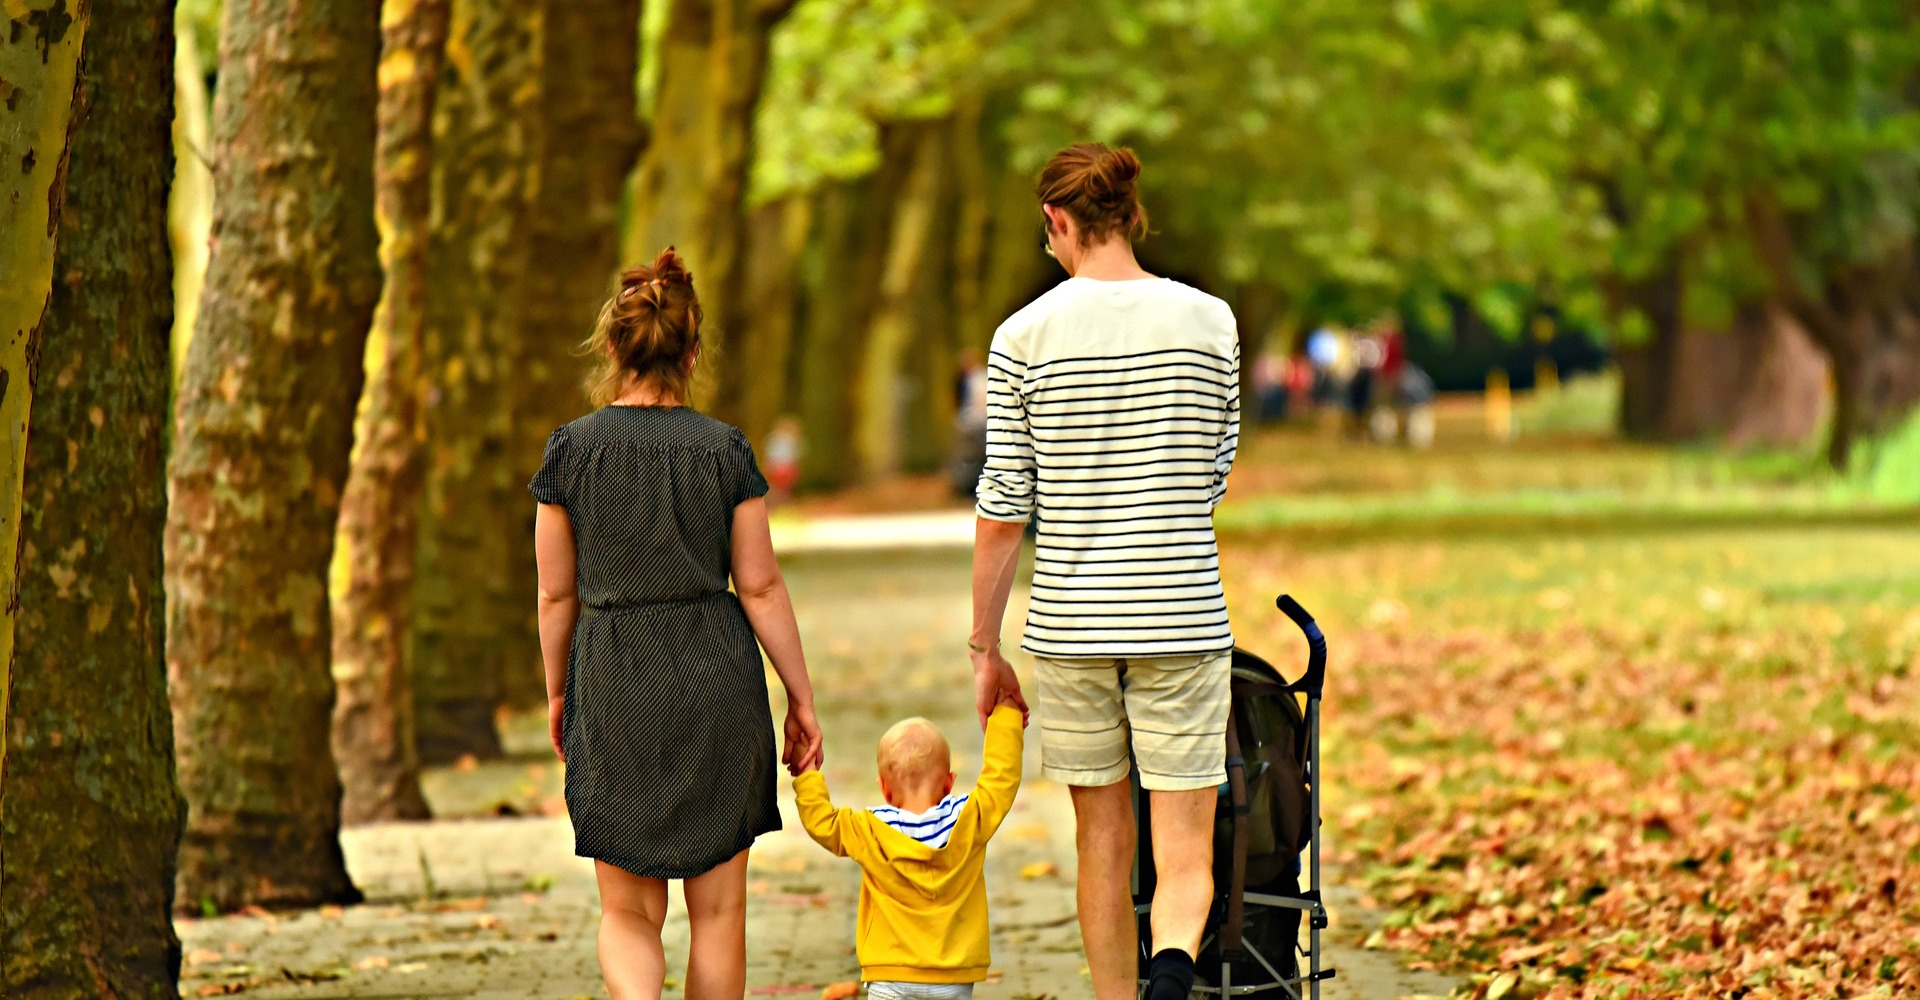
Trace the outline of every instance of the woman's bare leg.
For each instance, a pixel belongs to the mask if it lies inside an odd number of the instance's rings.
[[[744,850],[727,862],[683,884],[690,925],[689,961],[685,991],[685,1000],[741,1000],[745,993],[745,896],[748,852]]]
[[[600,964],[611,1000],[658,1000],[663,990],[665,967],[661,933],[667,910],[666,880],[640,877],[603,861],[594,862],[600,892],[602,916],[597,939]]]

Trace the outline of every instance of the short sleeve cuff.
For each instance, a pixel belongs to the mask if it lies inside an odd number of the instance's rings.
[[[541,466],[529,483],[529,491],[537,502],[544,505],[565,505],[565,488],[570,462],[570,436],[564,426],[553,432],[547,443]]]
[[[736,506],[749,500],[765,496],[771,489],[759,467],[751,446],[744,436],[736,430],[734,436],[733,480],[735,485],[733,503]]]

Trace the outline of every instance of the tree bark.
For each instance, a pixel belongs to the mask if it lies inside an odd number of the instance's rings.
[[[1621,435],[1634,440],[1660,440],[1667,425],[1666,413],[1671,399],[1675,358],[1681,332],[1684,289],[1681,269],[1676,259],[1642,279],[1616,281],[1612,293],[1615,316],[1636,310],[1646,321],[1649,337],[1640,343],[1620,343],[1616,353],[1623,383],[1619,418]]]
[[[88,14],[85,2],[71,10],[65,0],[36,0],[21,17],[10,13],[12,29],[0,42],[0,123],[0,177],[6,178],[0,203],[0,272],[8,276],[0,285],[0,406],[0,425],[8,442],[0,452],[0,582],[11,597],[17,596],[22,486],[27,435],[39,357],[42,326],[52,283],[56,236],[68,162],[68,133],[77,101],[76,82]],[[14,649],[15,600],[0,608],[0,726],[5,726]],[[4,769],[7,739],[0,739],[0,769]]]
[[[760,207],[754,213],[748,227],[754,236],[748,242],[746,300],[752,307],[741,314],[739,325],[744,341],[735,349],[743,363],[743,397],[740,412],[742,430],[757,447],[790,405],[788,394],[799,316],[799,270],[810,232],[812,201],[798,194]]]
[[[180,856],[179,900],[184,907],[300,906],[357,899],[337,842],[340,788],[329,744],[334,693],[329,667],[328,571],[341,492],[347,474],[367,330],[381,287],[372,187],[379,16],[372,0],[228,0],[223,15],[221,77],[214,108],[215,233],[199,320],[179,390],[166,541],[168,572],[168,656],[182,783],[191,809]]]
[[[801,361],[802,486],[812,491],[844,486],[858,476],[857,453],[853,441],[861,404],[862,380],[857,376],[885,267],[891,213],[911,164],[911,132],[889,124],[881,128],[881,165],[875,172],[857,180],[833,183],[820,192],[811,258],[824,264],[808,271],[804,285],[805,336]]]
[[[1756,445],[1790,449],[1804,444],[1817,429],[1829,408],[1830,373],[1827,361],[1803,329],[1780,305],[1770,303],[1760,309],[1757,353],[1752,374],[1736,404],[1726,434],[1726,444],[1737,449]]]
[[[510,632],[530,598],[525,567],[512,566],[512,533],[518,530],[529,497],[511,459],[515,443],[510,370],[517,357],[530,256],[531,211],[538,189],[538,87],[527,84],[540,76],[539,6],[502,0],[455,0],[442,82],[436,98],[434,153],[434,225],[427,293],[427,455],[414,594],[413,660],[420,760],[427,764],[448,763],[465,754],[495,758],[502,753],[495,722],[514,646]]]
[[[738,424],[747,385],[762,376],[748,373],[754,359],[733,356],[731,341],[745,305],[746,190],[752,158],[752,132],[767,65],[772,30],[797,0],[666,0],[672,4],[659,53],[661,70],[650,144],[635,180],[633,224],[625,254],[631,260],[648,259],[670,243],[682,251],[695,278],[706,316],[703,340],[710,362],[701,392],[710,410],[721,419]]]
[[[173,17],[166,0],[94,0],[86,40],[52,290],[40,363],[49,380],[35,400],[25,455],[25,507],[15,635],[19,671],[13,682],[14,723],[4,731],[11,747],[0,782],[0,966],[0,994],[19,1000],[81,996],[175,998],[181,951],[171,923],[175,857],[184,807],[175,785],[172,724],[167,705],[162,547],[166,497],[166,432],[172,299],[166,206],[171,160]]]
[[[1237,337],[1241,354],[1239,385],[1243,413],[1252,414],[1259,412],[1259,401],[1254,397],[1253,379],[1259,357],[1270,345],[1274,331],[1285,315],[1287,301],[1285,292],[1278,286],[1266,282],[1252,281],[1237,283],[1233,289],[1232,305],[1237,327]]]
[[[1823,358],[1784,311],[1764,302],[1741,307],[1727,330],[1684,329],[1674,350],[1668,403],[1662,415],[1661,438],[1676,441],[1719,439],[1734,447],[1763,444],[1792,448],[1811,435],[1825,408],[1827,365]]]
[[[902,393],[908,349],[915,345],[915,299],[924,262],[929,255],[938,222],[946,164],[945,122],[937,121],[899,123],[893,127],[909,135],[905,154],[907,177],[898,199],[891,205],[877,299],[858,369],[859,389],[855,445],[860,479],[871,482],[899,474],[904,466],[906,425],[904,404],[911,402]]]
[[[368,383],[362,397],[361,427],[341,507],[337,541],[347,568],[347,585],[333,605],[332,671],[337,687],[332,739],[343,788],[342,823],[427,819],[430,813],[420,789],[413,688],[408,660],[413,583],[424,460],[423,365],[426,289],[430,227],[433,105],[449,26],[451,0],[387,1],[383,22],[376,158],[376,211],[384,230],[381,252],[386,278],[369,341]]]
[[[527,285],[517,338],[518,360],[511,375],[515,438],[511,461],[512,480],[521,487],[510,508],[515,522],[508,535],[508,562],[499,570],[509,578],[509,606],[500,611],[510,627],[503,644],[506,671],[502,693],[506,701],[523,707],[546,704],[532,589],[534,504],[523,488],[539,465],[549,433],[589,409],[583,387],[589,365],[575,350],[591,331],[619,268],[619,215],[625,187],[645,141],[635,99],[641,0],[548,0],[541,26],[541,79],[538,115],[543,139],[537,168],[538,190],[529,230],[531,280]]]
[[[1789,222],[1776,205],[1758,198],[1749,203],[1748,219],[1760,257],[1770,273],[1776,296],[1828,358],[1833,375],[1834,401],[1826,458],[1833,469],[1847,470],[1855,440],[1890,430],[1920,402],[1920,248],[1912,240],[1873,264],[1849,266],[1818,275],[1814,282],[1803,282]]]

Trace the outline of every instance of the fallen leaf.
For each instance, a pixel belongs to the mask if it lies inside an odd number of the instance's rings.
[[[1059,872],[1058,866],[1053,861],[1043,861],[1030,862],[1020,868],[1019,875],[1022,879],[1031,880],[1056,876]]]
[[[185,963],[191,966],[217,963],[223,960],[222,953],[202,948],[189,952],[185,957]]]
[[[368,971],[376,969],[387,969],[390,965],[390,957],[382,955],[373,955],[362,959],[351,966],[357,971]]]

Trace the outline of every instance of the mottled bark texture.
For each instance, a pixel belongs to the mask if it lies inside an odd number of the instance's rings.
[[[75,87],[82,42],[87,24],[87,7],[70,8],[66,0],[35,0],[20,11],[7,6],[8,29],[0,34],[0,179],[0,274],[7,276],[0,284],[0,431],[7,443],[0,446],[0,583],[12,598],[17,592],[22,476],[43,319],[48,303],[67,164],[68,132],[77,98]],[[0,605],[0,727],[8,720],[7,700],[13,657],[15,600]],[[0,767],[4,766],[7,740],[0,740]]]
[[[359,433],[341,508],[337,540],[347,568],[346,588],[333,603],[332,669],[338,692],[333,721],[333,747],[343,788],[341,815],[343,824],[427,818],[429,810],[420,790],[409,646],[414,569],[425,444],[423,354],[431,198],[432,114],[449,22],[451,0],[386,0],[383,13],[376,169],[376,213],[381,225],[385,281],[370,340]]]
[[[809,490],[834,489],[854,481],[860,471],[854,442],[865,382],[856,375],[867,350],[868,331],[877,305],[891,231],[891,213],[911,172],[914,132],[891,124],[880,128],[881,163],[877,171],[857,179],[829,184],[816,194],[814,235],[803,282],[805,333],[800,364],[803,447],[802,485]]]
[[[1689,328],[1683,331],[1674,350],[1669,404],[1664,411],[1663,437],[1674,441],[1717,439],[1732,447],[1762,445],[1791,448],[1806,442],[1826,412],[1828,367],[1825,359],[1783,309],[1764,303],[1755,303],[1739,309],[1727,329]]]
[[[1644,321],[1645,336],[1633,342],[1620,344],[1616,351],[1622,380],[1619,428],[1624,437],[1639,440],[1655,440],[1664,437],[1672,391],[1675,356],[1681,332],[1684,291],[1682,272],[1677,261],[1672,261],[1642,279],[1617,279],[1608,286],[1612,310],[1617,317],[1636,312]]]
[[[1806,282],[1796,253],[1791,223],[1776,205],[1756,199],[1749,214],[1760,255],[1772,275],[1775,294],[1828,358],[1833,375],[1834,401],[1826,459],[1834,469],[1846,470],[1855,440],[1890,430],[1920,403],[1920,243],[1910,240],[1874,262],[1836,267]]]
[[[356,899],[338,844],[340,787],[329,744],[333,703],[327,576],[351,446],[353,412],[362,386],[365,339],[381,286],[372,184],[379,20],[375,0],[226,0],[213,139],[216,195],[212,252],[198,322],[179,389],[167,530],[169,663],[182,786],[191,809],[180,856],[178,901],[183,908],[308,905]]]
[[[528,503],[526,480],[510,459],[518,439],[510,400],[530,257],[530,217],[539,186],[534,163],[541,144],[537,126],[540,6],[508,0],[455,0],[435,113],[433,226],[427,296],[427,453],[415,584],[412,647],[420,760],[427,764],[450,762],[465,754],[495,758],[502,753],[494,719],[508,666],[525,664],[530,638],[516,635],[532,600],[527,569],[510,566],[513,541]]]
[[[511,372],[515,438],[510,457],[513,480],[523,485],[538,467],[549,433],[590,408],[583,387],[590,365],[577,349],[590,332],[619,270],[619,226],[622,197],[644,143],[634,88],[638,70],[641,0],[549,0],[541,28],[540,145],[537,193],[529,231],[531,272],[517,338],[518,361]],[[545,686],[537,639],[534,593],[533,502],[522,490],[512,501],[507,562],[499,570],[511,584],[505,615],[512,630],[503,647],[506,657],[503,695],[511,705],[545,705]]]
[[[733,355],[736,362],[746,367],[748,381],[740,410],[740,426],[757,448],[789,406],[799,317],[800,270],[811,225],[812,200],[796,194],[764,205],[752,214],[748,244],[746,298],[752,307],[740,316]]]
[[[707,316],[703,340],[710,357],[705,406],[719,418],[738,424],[746,386],[758,376],[748,373],[755,359],[731,355],[736,319],[745,309],[746,186],[752,158],[751,133],[766,71],[772,30],[791,9],[796,0],[660,0],[672,4],[659,52],[660,79],[650,142],[635,183],[634,216],[625,255],[630,260],[648,259],[666,245],[675,244],[688,261]]]
[[[162,535],[165,521],[171,279],[166,210],[171,158],[173,15],[168,0],[93,0],[85,47],[52,288],[27,447],[11,725],[0,797],[0,994],[14,1000],[86,997],[175,998],[181,951],[171,923],[175,855],[184,808],[175,785],[172,727],[166,692]]]
[[[907,134],[907,178],[895,204],[888,210],[888,232],[875,305],[859,367],[859,401],[855,434],[856,463],[861,480],[877,481],[897,475],[904,470],[907,427],[912,383],[904,372],[910,348],[939,351],[942,347],[917,334],[915,300],[924,263],[930,257],[939,225],[948,167],[947,135],[941,121],[901,122],[893,127]]]

